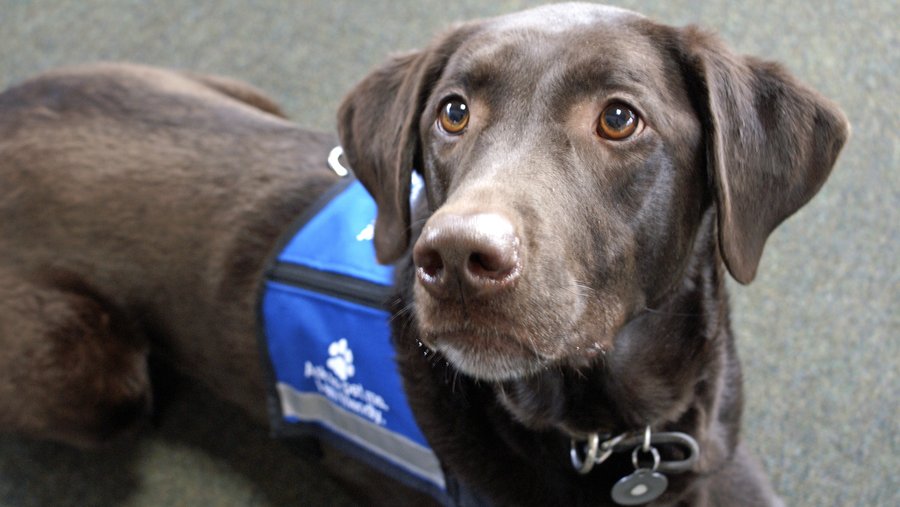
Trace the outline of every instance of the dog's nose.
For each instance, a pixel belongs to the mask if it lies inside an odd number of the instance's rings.
[[[429,219],[413,249],[413,257],[419,282],[433,297],[441,299],[452,297],[461,291],[463,297],[482,297],[491,295],[512,285],[520,274],[521,266],[519,251],[520,241],[512,222],[497,213],[480,213],[466,214],[444,213],[440,211]]]

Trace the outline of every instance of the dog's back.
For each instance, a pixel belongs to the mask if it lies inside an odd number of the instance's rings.
[[[148,337],[176,364],[196,371],[195,365],[209,362],[225,368],[201,369],[212,376],[205,380],[240,405],[262,408],[256,351],[246,343],[254,328],[254,297],[263,261],[284,228],[334,178],[322,161],[334,142],[330,137],[306,132],[279,117],[278,106],[254,89],[226,79],[191,75],[131,65],[102,64],[51,72],[0,94],[0,308],[0,335],[5,339],[0,361],[0,428],[21,430],[41,436],[79,442],[102,440],[144,413],[149,402],[146,362]],[[234,386],[235,371],[250,381]],[[70,434],[56,434],[61,427],[73,429]]]

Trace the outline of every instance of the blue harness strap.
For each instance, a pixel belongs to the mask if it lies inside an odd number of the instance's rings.
[[[358,180],[345,178],[302,216],[267,269],[259,300],[260,338],[265,365],[270,374],[270,417],[275,435],[315,435],[410,486],[431,494],[440,502],[449,504],[445,480],[439,463],[416,424],[403,391],[390,340],[389,315],[385,308],[393,281],[393,269],[376,263],[372,241],[376,205]]]

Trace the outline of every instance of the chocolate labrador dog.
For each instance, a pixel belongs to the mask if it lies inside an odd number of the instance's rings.
[[[374,242],[379,261],[399,264],[392,325],[398,361],[416,418],[447,473],[450,493],[462,505],[770,505],[779,503],[755,462],[740,443],[741,374],[728,317],[724,270],[743,284],[753,280],[767,235],[819,191],[848,135],[848,123],[838,108],[772,63],[733,54],[714,37],[697,29],[663,26],[629,11],[596,5],[563,4],[457,26],[424,50],[391,59],[352,89],[339,110],[340,142],[354,171],[378,203]],[[100,443],[131,427],[151,409],[148,350],[264,421],[265,392],[255,336],[257,291],[265,260],[291,221],[338,178],[324,164],[335,137],[301,131],[258,91],[227,79],[125,65],[99,65],[50,72],[0,94],[0,429],[84,445]],[[409,206],[411,171],[421,172],[425,196]]]

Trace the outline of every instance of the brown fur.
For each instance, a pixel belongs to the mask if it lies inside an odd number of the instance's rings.
[[[310,147],[324,147],[335,141],[329,136],[305,133],[286,121],[235,100],[198,81],[172,72],[128,65],[99,65],[52,72],[11,89],[0,96],[0,150],[2,154],[0,246],[4,262],[0,269],[4,290],[44,294],[43,307],[57,307],[60,316],[50,321],[35,314],[28,330],[22,329],[23,300],[11,295],[0,300],[3,347],[0,352],[4,380],[14,364],[25,378],[15,380],[17,396],[0,396],[0,414],[15,413],[5,406],[17,398],[47,409],[62,405],[86,421],[96,417],[92,404],[74,406],[68,396],[35,393],[46,370],[29,366],[23,359],[36,354],[49,356],[44,361],[69,365],[61,336],[80,347],[73,333],[83,331],[85,344],[105,335],[86,325],[92,313],[118,315],[176,365],[185,371],[204,371],[203,379],[229,399],[262,416],[265,412],[259,362],[252,344],[256,285],[265,256],[286,224],[335,179]],[[148,350],[143,346],[121,351],[135,367],[131,375],[149,397],[142,358]],[[91,292],[58,289],[43,273],[64,273],[67,279],[92,288]],[[92,367],[82,385],[103,384],[109,371]],[[128,333],[103,338],[121,344],[141,343]],[[50,437],[64,425],[48,424],[37,434]],[[104,435],[82,435],[88,442]]]
[[[824,182],[847,135],[846,120],[837,108],[772,64],[733,55],[714,38],[692,28],[678,30],[626,13],[583,5],[567,5],[458,26],[425,50],[398,57],[373,72],[348,95],[339,112],[340,138],[353,168],[379,204],[375,242],[380,261],[400,260],[394,331],[401,371],[417,418],[461,497],[494,504],[607,504],[612,483],[630,471],[626,457],[618,456],[581,478],[568,465],[568,438],[594,431],[679,430],[698,439],[702,454],[694,471],[671,476],[670,492],[653,505],[768,505],[777,501],[755,463],[740,445],[741,377],[729,324],[723,265],[741,282],[752,281],[766,237],[774,227],[810,199]],[[336,138],[304,131],[284,119],[277,105],[253,88],[231,80],[128,65],[104,64],[49,72],[0,95],[0,430],[91,446],[132,430],[152,406],[146,355],[151,351],[264,422],[264,389],[255,339],[257,289],[264,261],[293,219],[336,179],[323,163]],[[521,273],[515,283],[486,297],[434,299],[419,280],[408,252],[431,217],[486,211],[506,216],[520,241]],[[613,145],[592,135],[599,109],[611,98],[634,103],[647,127],[627,143]],[[433,129],[439,102],[451,93],[466,97],[473,109],[469,131],[451,142]],[[407,204],[412,167],[424,173],[427,197],[411,210]]]

